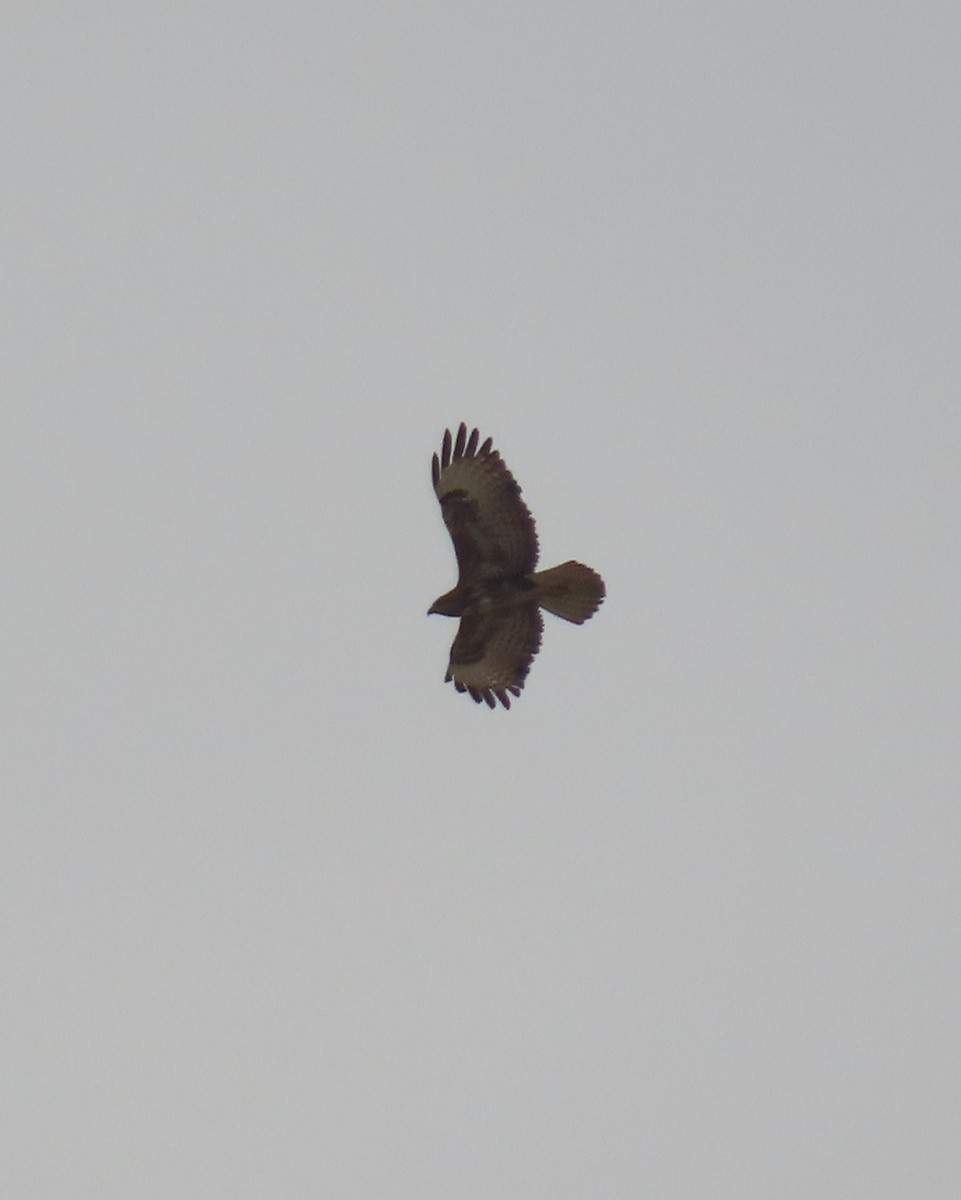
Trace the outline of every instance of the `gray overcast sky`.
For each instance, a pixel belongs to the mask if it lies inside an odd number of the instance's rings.
[[[604,3],[47,4],[9,8],[2,35],[2,678],[0,1191],[15,1198],[677,1198],[952,1198],[961,1187],[961,881],[959,615],[961,12],[956,4]],[[551,619],[524,694],[509,713],[477,708],[442,681],[454,623],[424,613],[455,575],[428,468],[444,428],[464,419],[495,438],[537,518],[544,566],[575,556],[604,573],[609,601],[581,630]]]

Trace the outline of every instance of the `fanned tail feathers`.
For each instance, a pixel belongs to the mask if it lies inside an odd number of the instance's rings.
[[[605,596],[605,585],[600,576],[590,568],[574,560],[534,574],[530,576],[537,587],[537,598],[540,605],[551,613],[572,623],[581,624],[591,617],[597,610]]]

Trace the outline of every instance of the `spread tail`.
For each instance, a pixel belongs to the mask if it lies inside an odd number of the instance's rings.
[[[539,604],[553,614],[576,624],[581,624],[594,614],[605,596],[605,586],[600,576],[590,568],[573,560],[553,568],[535,573],[531,577],[538,589],[537,594]]]

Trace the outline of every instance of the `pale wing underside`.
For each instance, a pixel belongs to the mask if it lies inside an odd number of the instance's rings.
[[[467,691],[476,702],[484,701],[492,708],[498,699],[506,709],[510,707],[509,694],[519,695],[532,661],[539,648],[543,621],[536,604],[527,604],[481,614],[475,611],[462,617],[452,648],[446,681],[453,681],[458,691]]]
[[[441,456],[434,455],[432,469],[434,486],[455,551],[462,583],[477,579],[488,579],[528,573],[536,569],[537,541],[533,520],[521,496],[521,490],[488,438],[478,449],[478,432],[475,428],[468,437],[465,424],[461,424],[453,444],[449,430],[445,434]]]

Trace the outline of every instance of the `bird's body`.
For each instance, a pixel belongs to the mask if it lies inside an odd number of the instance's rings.
[[[478,429],[469,432],[462,422],[455,439],[445,430],[441,455],[433,455],[432,482],[456,553],[459,575],[457,586],[436,600],[428,612],[460,618],[460,625],[452,647],[446,680],[493,708],[498,701],[508,709],[511,695],[518,696],[538,648],[543,627],[540,607],[578,625],[593,615],[605,596],[604,582],[595,571],[574,561],[537,573],[538,544],[534,523],[516,482],[489,439],[479,445]]]

